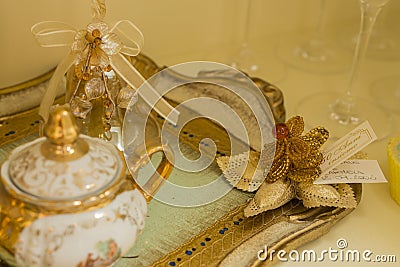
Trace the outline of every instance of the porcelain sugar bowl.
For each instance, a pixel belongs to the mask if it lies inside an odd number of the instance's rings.
[[[0,228],[0,247],[3,254],[7,252],[10,257],[7,261],[10,265],[37,267],[62,267],[107,266],[127,252],[144,226],[144,219],[147,211],[146,198],[131,176],[127,176],[123,155],[113,145],[102,140],[81,135],[68,108],[64,106],[58,106],[53,111],[44,131],[45,136],[15,149],[1,167],[0,203],[1,207]],[[171,162],[163,160],[158,170],[161,175],[156,176],[163,180],[168,177],[172,168]],[[144,157],[138,152],[138,166],[144,164]],[[156,145],[149,145],[151,152],[161,151]],[[155,180],[154,191],[163,182]]]

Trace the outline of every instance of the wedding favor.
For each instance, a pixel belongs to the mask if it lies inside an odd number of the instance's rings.
[[[110,27],[104,20],[106,13],[105,0],[92,0],[92,22],[87,25],[85,29],[77,30],[62,22],[47,21],[39,22],[30,29],[41,46],[46,47],[69,46],[71,50],[58,65],[49,83],[41,104],[39,113],[46,122],[49,110],[55,99],[57,86],[67,72],[66,81],[66,96],[65,101],[70,104],[72,112],[77,119],[78,124],[84,134],[110,141],[122,149],[121,132],[121,126],[123,118],[123,113],[136,90],[145,82],[145,78],[131,63],[129,59],[139,54],[144,40],[141,32],[130,20],[120,20]],[[177,121],[178,113],[151,86],[146,90],[142,90],[139,95],[162,116],[173,123]]]

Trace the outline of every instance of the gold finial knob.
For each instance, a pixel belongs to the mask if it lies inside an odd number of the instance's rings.
[[[44,134],[48,139],[52,143],[58,145],[71,144],[76,142],[78,138],[79,134],[79,130],[76,124],[73,116],[70,112],[68,106],[57,106],[51,113],[50,117],[44,129]]]
[[[71,112],[68,104],[60,106],[56,106],[51,113],[48,121],[44,128],[44,135],[48,138],[41,147],[41,151],[44,156],[49,159],[59,161],[70,161],[79,158],[88,152],[89,148],[87,142],[79,138],[79,129]]]

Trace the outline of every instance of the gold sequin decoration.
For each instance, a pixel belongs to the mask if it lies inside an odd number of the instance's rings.
[[[289,172],[288,177],[292,180],[296,182],[312,182],[319,177],[321,173],[321,169],[318,167],[314,168],[300,169],[294,169]]]
[[[286,177],[289,171],[290,161],[287,155],[283,155],[283,156],[274,161],[271,167],[270,168],[268,173],[266,177],[266,181],[270,183],[274,182],[279,179]]]
[[[285,125],[279,125],[279,128],[287,127],[288,131],[288,135],[277,135],[276,152],[273,164],[266,176],[266,180],[271,183],[288,175],[289,175],[289,178],[297,182],[307,182],[312,181],[319,177],[321,171],[318,166],[322,163],[323,157],[319,150],[320,147],[325,143],[329,136],[329,132],[324,127],[317,127],[302,135],[304,128],[304,121],[299,115],[288,120]]]
[[[302,117],[300,116],[296,116],[291,118],[286,122],[286,126],[288,127],[289,131],[289,133],[292,137],[299,136],[303,133],[304,129],[304,122]]]

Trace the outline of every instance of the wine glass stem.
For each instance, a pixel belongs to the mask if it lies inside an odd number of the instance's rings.
[[[325,8],[326,4],[326,0],[320,0],[320,10],[319,14],[318,19],[315,26],[315,34],[314,32],[315,39],[322,39],[323,34],[323,30],[325,22],[326,12]]]
[[[370,3],[366,3],[363,1],[361,1],[361,21],[359,33],[356,44],[354,56],[349,78],[346,90],[346,96],[351,98],[354,84],[358,77],[360,72],[360,68],[363,61],[364,60],[372,30],[378,15],[382,9],[383,5],[376,6]]]
[[[246,0],[244,14],[245,17],[244,18],[243,28],[241,45],[244,49],[245,48],[248,46],[249,37],[250,19],[250,13],[252,2],[252,0]]]
[[[384,9],[386,10],[381,11],[379,15],[379,19],[374,27],[374,32],[376,33],[380,33],[384,32],[385,28],[385,23],[387,19],[387,15],[389,8]],[[373,36],[373,33],[372,34]]]

